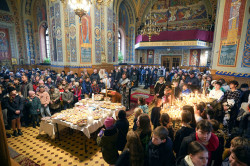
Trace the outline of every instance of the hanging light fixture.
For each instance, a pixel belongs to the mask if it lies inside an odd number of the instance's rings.
[[[100,7],[98,6],[108,6],[114,1],[112,0],[92,0],[92,4],[93,2],[96,6]]]
[[[81,18],[81,17],[86,15],[88,12],[90,8],[90,1],[88,0],[69,0],[68,3],[70,7],[74,10],[75,14],[79,16],[80,20]]]
[[[154,13],[152,16],[152,0],[151,0],[150,13],[148,16],[145,16],[146,19],[145,22],[143,29],[141,30],[141,34],[143,35],[147,35],[149,37],[149,41],[151,41],[151,37],[155,35],[159,35],[161,31],[161,28],[159,27],[157,27],[157,25],[155,21],[154,21],[156,17],[156,16]]]

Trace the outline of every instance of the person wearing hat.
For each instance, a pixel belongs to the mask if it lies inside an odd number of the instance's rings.
[[[46,92],[49,92],[49,88],[45,85],[43,80],[39,80],[39,84],[37,85],[40,85],[36,88],[36,92],[39,92],[39,87],[42,86],[43,86]]]
[[[22,115],[22,113],[24,106],[23,101],[19,95],[17,95],[17,92],[15,88],[11,87],[8,88],[9,95],[6,99],[5,101],[6,109],[7,107],[9,117],[11,121],[11,125],[13,130],[13,136],[17,137],[19,135],[23,135],[21,131],[21,123],[20,119]],[[16,129],[17,127],[18,131]]]
[[[51,77],[47,77],[47,80],[45,85],[49,88],[52,86],[55,86],[53,80],[52,82],[52,78]]]
[[[114,119],[111,117],[107,117],[104,122],[105,128],[107,129],[101,129],[101,130],[98,135],[97,139],[97,143],[101,148],[103,158],[108,164],[113,165],[115,164],[119,156],[117,148],[118,132],[116,127],[114,127]]]
[[[61,97],[59,90],[53,86],[51,86],[49,91],[50,99],[50,103],[49,107],[51,111],[52,115],[53,114],[60,111],[60,95]]]

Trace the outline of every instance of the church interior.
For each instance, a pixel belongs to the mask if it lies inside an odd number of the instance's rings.
[[[142,127],[135,121],[139,107],[143,114],[148,114],[152,128],[152,143],[155,135],[161,128],[157,127],[153,121],[153,110],[157,107],[161,109],[157,122],[163,120],[159,117],[165,112],[169,114],[173,130],[173,142],[182,125],[181,118],[185,103],[193,106],[196,111],[200,102],[205,103],[204,110],[207,115],[214,109],[214,113],[222,111],[224,116],[216,119],[225,133],[224,153],[234,138],[232,128],[240,128],[241,124],[236,122],[243,104],[249,124],[245,131],[235,135],[250,139],[250,98],[248,88],[250,84],[250,0],[0,0],[0,98],[1,102],[0,121],[0,157],[5,166],[17,165],[32,166],[105,165],[127,165],[121,162],[121,154],[125,154],[124,147],[129,149],[129,137],[135,126]],[[124,112],[129,125],[122,150],[116,153],[106,147],[110,142],[103,143],[105,134],[104,127],[109,130],[108,124],[113,118],[115,127]],[[157,165],[150,159],[148,164],[144,156],[144,164],[131,158],[135,152],[130,151],[129,165]],[[223,95],[218,98],[218,93],[212,92],[217,86],[228,86],[222,90]],[[204,118],[202,112],[194,115],[198,125],[201,121],[196,119],[199,114],[205,122],[212,117]],[[172,150],[176,162],[170,165],[179,165],[178,161],[179,153]],[[45,92],[51,100],[45,104],[41,96]],[[184,86],[189,87],[188,97],[182,97],[186,90]],[[161,84],[161,78],[165,79],[163,90],[157,86]],[[72,93],[72,101],[62,99],[68,97],[68,93]],[[231,94],[235,92],[239,92],[239,99]],[[205,165],[211,165],[220,166],[211,163],[209,158]],[[197,79],[197,86],[193,86],[195,82],[192,75]],[[226,114],[230,115],[229,120],[225,120]],[[54,97],[58,91],[60,98]],[[230,99],[235,101],[231,106]],[[225,106],[224,100],[230,105]],[[118,137],[121,135],[118,127]],[[11,97],[15,93],[18,97]],[[217,99],[211,102],[210,98]],[[35,99],[39,100],[37,106]],[[171,132],[168,128],[169,138]],[[162,106],[157,106],[160,101]],[[146,104],[147,110],[143,109]]]

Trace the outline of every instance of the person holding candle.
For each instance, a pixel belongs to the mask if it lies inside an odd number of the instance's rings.
[[[172,124],[170,120],[171,120],[169,114],[167,113],[162,113],[160,118],[160,122],[161,126],[162,126],[166,127],[169,133],[168,136],[172,139],[170,140],[174,140],[174,130],[172,126]]]
[[[182,90],[182,94],[184,95],[188,95],[192,92],[191,91],[188,87],[189,87],[189,85],[185,83],[186,84],[183,84]]]
[[[143,113],[147,113],[148,115],[148,106],[147,106],[145,98],[141,97],[138,99],[138,107],[142,109],[143,111]]]
[[[135,116],[133,121],[134,123],[133,127],[133,131],[136,131],[137,127],[137,120],[139,116],[143,113],[143,110],[140,108],[138,107],[134,109],[134,112]]]
[[[166,86],[163,92],[164,92],[164,96],[162,98],[162,102],[165,103],[163,104],[168,103],[172,105],[173,97],[172,92],[171,85],[166,85]]]
[[[166,86],[165,84],[164,77],[160,77],[159,80],[160,81],[157,81],[154,88],[155,90],[155,99],[158,98],[162,98],[164,95],[164,90]]]

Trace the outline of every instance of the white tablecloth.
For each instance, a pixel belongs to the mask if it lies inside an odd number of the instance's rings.
[[[82,131],[86,136],[86,137],[90,138],[90,134],[98,130],[98,128],[102,127],[104,124],[104,122],[106,118],[101,118],[98,120],[93,120],[95,121],[91,124],[85,125],[87,126],[80,127],[69,122],[64,121],[57,119],[52,119],[52,123],[56,123],[60,125],[62,125],[66,127],[69,127],[76,130]],[[119,111],[125,109],[125,107],[120,107],[120,108],[115,110],[114,112],[113,110],[113,118],[116,119],[116,115],[117,117]]]
[[[51,139],[55,139],[55,134],[57,130],[56,125],[52,123],[49,123],[43,120],[42,122],[41,120],[39,133],[40,135],[43,131],[51,137]],[[66,126],[60,125],[58,125],[58,130],[60,131],[66,128]]]

